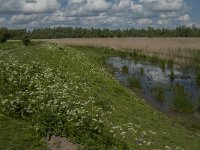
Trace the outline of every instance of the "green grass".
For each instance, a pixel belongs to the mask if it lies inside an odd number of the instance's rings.
[[[173,82],[175,78],[174,73],[175,72],[171,69],[169,77],[171,81],[172,82]]]
[[[173,100],[173,105],[176,110],[180,112],[187,112],[185,113],[193,112],[195,109],[191,101],[189,96],[187,96],[184,90],[184,87],[178,84],[174,86],[174,92],[175,90],[174,96],[172,102]]]
[[[128,78],[129,86],[135,88],[141,89],[142,87],[141,86],[140,79],[137,77],[133,76]]]
[[[28,123],[24,121],[20,120],[18,120],[5,116],[1,114],[0,117],[0,149],[3,150],[7,149],[18,150],[23,150],[27,149],[32,150],[34,149],[39,150],[47,150],[47,148],[44,143],[44,142],[41,137],[37,134],[33,127]]]
[[[173,70],[174,65],[174,61],[172,60],[168,60],[168,64],[167,65],[170,70]]]
[[[163,72],[165,71],[165,66],[166,68],[165,64],[165,60],[161,60],[160,62],[160,66]]]
[[[136,96],[133,92],[119,84],[113,76],[108,72],[112,72],[111,68],[105,65],[105,59],[111,56],[119,56],[118,52],[103,48],[79,47],[67,47],[51,44],[43,43],[39,43],[26,47],[22,46],[22,43],[5,43],[0,45],[1,75],[0,73],[1,86],[0,88],[1,102],[0,106],[1,112],[5,117],[2,118],[3,122],[8,119],[9,124],[18,127],[25,126],[27,132],[20,132],[22,137],[31,137],[26,141],[18,137],[19,130],[13,127],[12,131],[7,130],[7,134],[12,134],[13,142],[2,140],[3,149],[7,149],[19,143],[23,146],[35,145],[29,143],[38,143],[44,136],[51,135],[55,135],[67,137],[75,142],[80,144],[89,149],[137,149],[141,150],[152,149],[165,149],[169,148],[174,149],[197,150],[200,146],[200,139],[193,131],[178,123],[177,119],[170,118],[152,108],[141,99]],[[4,126],[0,126],[1,131],[8,129]],[[7,136],[1,134],[2,139]],[[198,128],[194,132],[199,133]],[[33,128],[29,128],[29,123]],[[38,149],[33,146],[33,149]]]
[[[153,90],[153,94],[157,100],[158,99],[160,101],[164,101],[165,100],[165,96],[164,87],[163,86],[165,85],[160,85],[156,86]]]

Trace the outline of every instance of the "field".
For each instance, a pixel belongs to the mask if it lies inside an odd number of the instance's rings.
[[[8,42],[0,45],[0,109],[0,149],[47,149],[47,145],[44,141],[44,138],[54,136],[67,138],[81,149],[97,149],[101,150],[118,149],[135,149],[142,150],[151,149],[157,150],[161,149],[172,150],[197,150],[200,146],[200,130],[199,123],[189,117],[185,116],[179,118],[172,116],[167,116],[153,108],[131,90],[120,84],[112,75],[113,69],[105,64],[105,59],[114,56],[120,56],[120,52],[105,48],[100,48],[69,46],[62,46],[60,44],[79,45],[73,40],[68,40],[72,42],[68,44],[66,39],[57,41],[59,44],[55,44],[43,42],[34,42],[29,46],[23,46],[21,42]],[[117,45],[112,44],[112,39],[105,39],[99,43],[86,38],[82,45],[115,47]],[[116,39],[122,41],[119,43],[115,41],[119,45],[118,49],[125,49],[137,44],[127,39]],[[199,49],[199,44],[198,39],[191,39],[194,43],[191,42],[194,48]],[[131,42],[128,47],[123,47],[122,40]],[[183,47],[187,45],[184,41],[180,39],[180,43]],[[154,49],[155,44],[152,44],[150,39],[146,39],[153,46],[148,49]],[[167,45],[159,44],[167,49]],[[176,47],[176,43],[170,45]],[[90,45],[87,41],[91,43],[96,45]],[[52,43],[56,40],[50,40]],[[78,38],[77,41],[82,42]]]
[[[192,57],[197,53],[200,53],[199,51],[200,47],[200,38],[82,38],[78,39],[80,38],[75,39],[73,38],[70,38],[66,39],[53,39],[43,40],[45,41],[62,44],[67,45],[73,45],[88,46],[103,47],[114,48],[112,49],[131,51],[135,50],[140,52],[146,55],[155,56],[157,56],[166,59],[172,59],[176,61],[176,62],[183,63],[190,62]],[[193,53],[190,52],[192,51]]]

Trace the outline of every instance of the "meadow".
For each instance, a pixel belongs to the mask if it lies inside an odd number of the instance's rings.
[[[0,45],[0,132],[0,149],[48,149],[47,145],[44,141],[44,137],[58,136],[59,137],[65,137],[73,143],[77,144],[80,149],[135,149],[142,150],[151,149],[157,150],[161,149],[172,150],[197,150],[200,146],[200,130],[199,123],[187,116],[168,116],[156,110],[143,99],[137,95],[131,90],[120,84],[112,74],[114,70],[104,62],[106,59],[113,56],[121,56],[126,54],[106,48],[83,47],[73,46],[63,46],[59,44],[55,44],[43,42],[34,42],[29,46],[25,46],[20,42],[8,42]]]

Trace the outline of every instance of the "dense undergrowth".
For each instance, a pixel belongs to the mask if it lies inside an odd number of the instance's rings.
[[[5,139],[10,133],[8,132],[0,135],[3,140],[1,146],[4,149],[11,147],[15,149],[22,147],[25,149],[31,147],[31,149],[43,149],[45,144],[41,142],[41,138],[53,135],[66,137],[79,144],[86,149],[182,149],[198,149],[200,145],[199,137],[195,134],[200,130],[191,131],[182,126],[148,106],[143,100],[138,98],[130,91],[119,84],[103,66],[103,61],[106,57],[116,54],[110,50],[103,49],[99,52],[91,48],[76,47],[76,48],[60,46],[46,43],[36,43],[28,47],[24,47],[19,43],[15,42],[13,43],[5,43],[0,46],[0,102],[0,107],[1,121],[6,120],[13,122],[6,126],[1,124],[0,130],[4,130],[10,126],[19,123],[19,127],[24,122],[24,128],[26,132],[21,133],[25,137],[18,140],[16,147],[17,129],[13,129],[13,138],[9,136],[10,146]],[[30,137],[24,144],[24,140],[34,134],[39,136],[32,139]]]

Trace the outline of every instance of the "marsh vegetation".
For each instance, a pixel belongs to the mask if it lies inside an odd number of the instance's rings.
[[[166,149],[166,147],[172,149],[199,149],[199,134],[198,124],[188,123],[187,129],[185,124],[180,124],[176,118],[170,118],[156,110],[149,105],[142,99],[137,96],[134,92],[119,84],[110,72],[115,73],[116,77],[122,77],[123,80],[132,77],[131,81],[136,88],[141,86],[143,91],[145,84],[148,90],[144,91],[144,95],[149,96],[149,92],[152,92],[151,83],[158,81],[169,81],[170,70],[166,66],[164,74],[159,64],[150,65],[147,63],[141,63],[141,60],[146,60],[151,59],[144,55],[139,53],[122,53],[104,48],[80,47],[72,47],[40,42],[34,43],[29,46],[23,46],[21,42],[8,42],[0,45],[0,80],[1,84],[0,89],[0,133],[0,149],[7,149],[11,148],[18,149],[47,149],[42,137],[52,137],[50,136],[66,137],[84,149],[97,149],[101,150],[116,149]],[[159,91],[151,97],[163,97],[162,91]],[[126,71],[128,67],[128,73],[122,73],[122,66],[127,66]],[[105,64],[105,58],[113,62],[109,66]],[[165,99],[162,103],[167,102],[168,95],[165,94]],[[174,83],[179,72],[176,69]],[[130,61],[134,56],[136,60]],[[111,68],[110,66],[116,67],[116,69]],[[122,55],[123,59],[118,56]],[[127,85],[129,80],[126,80]]]

